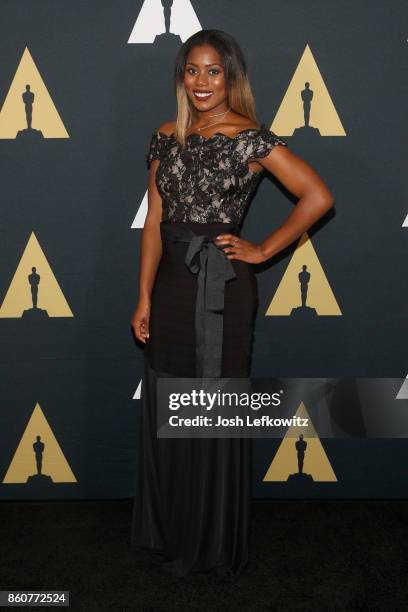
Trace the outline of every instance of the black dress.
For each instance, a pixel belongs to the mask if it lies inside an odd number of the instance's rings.
[[[138,454],[138,467],[131,536],[132,544],[158,553],[162,568],[173,575],[182,576],[190,572],[213,571],[220,575],[238,575],[248,562],[251,439],[241,438],[190,438],[176,439],[156,438],[156,381],[159,376],[193,377],[198,376],[249,377],[254,324],[258,305],[257,281],[251,264],[240,260],[229,260],[213,240],[220,233],[240,234],[240,225],[247,205],[261,173],[249,170],[248,161],[264,157],[278,144],[287,146],[286,142],[263,125],[258,129],[245,129],[232,138],[219,132],[208,138],[196,134],[189,134],[184,150],[174,136],[153,132],[146,160],[161,159],[156,174],[156,183],[163,202],[161,229],[163,252],[152,292],[149,337],[144,350],[144,373],[142,385],[142,415]],[[220,299],[224,309],[220,314]]]

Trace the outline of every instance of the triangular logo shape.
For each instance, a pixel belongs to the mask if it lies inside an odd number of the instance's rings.
[[[283,438],[270,466],[267,471],[263,479],[264,482],[272,482],[294,480],[299,473],[297,443],[301,434],[303,434],[303,439],[306,444],[303,467],[302,471],[305,476],[311,476],[311,482],[315,481],[326,482],[337,482],[337,478],[319,438],[318,437],[312,424],[307,409],[302,401],[295,415],[301,419],[308,418],[308,426],[307,430],[308,434],[304,433],[306,428],[299,426],[291,426]]]
[[[142,378],[141,378],[137,388],[133,397],[133,399],[141,399],[142,383]]]
[[[190,0],[173,0],[173,2],[162,2],[162,0],[144,0],[138,16],[127,43],[154,43],[174,39],[176,38],[183,42],[193,34],[202,29],[199,21]]]
[[[4,479],[3,484],[20,483],[34,483],[44,480],[55,483],[72,483],[77,481],[49,425],[41,408],[37,403],[24,432]]]
[[[0,113],[0,139],[15,139],[31,141],[46,138],[70,138],[44,82],[27,47],[24,51]]]
[[[396,399],[399,399],[408,400],[408,375],[407,375],[396,397]]]
[[[326,85],[311,51],[310,46],[306,45],[305,49],[282,101],[271,127],[273,131],[281,136],[295,136],[297,132],[308,130],[320,136],[345,136],[346,134]]]
[[[33,231],[32,232],[19,263],[0,309],[0,318],[29,318],[33,320],[39,320],[51,317],[74,317],[42,249]]]
[[[311,317],[317,315],[322,316],[326,315],[337,316],[342,314],[308,234],[305,232],[301,237],[272,300],[266,312],[266,316],[288,316]]]
[[[402,227],[408,227],[408,215],[407,215],[402,225]]]
[[[143,228],[148,210],[148,191],[146,191],[142,201],[140,205],[134,220],[131,226],[132,229],[137,228]]]

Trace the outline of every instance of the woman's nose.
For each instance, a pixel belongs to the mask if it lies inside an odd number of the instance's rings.
[[[208,84],[208,80],[205,76],[198,76],[197,79],[197,85],[200,86],[207,86]]]

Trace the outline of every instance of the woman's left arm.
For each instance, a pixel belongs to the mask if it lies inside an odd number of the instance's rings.
[[[239,259],[252,263],[262,263],[282,250],[298,238],[306,231],[334,205],[334,198],[328,187],[312,167],[286,147],[276,145],[267,156],[257,160],[263,167],[274,175],[286,189],[300,199],[284,223],[276,230],[262,241],[258,246],[241,238],[234,246],[234,237],[229,234],[221,234],[225,241],[221,240],[216,244],[229,244],[233,245],[224,249],[229,259]]]

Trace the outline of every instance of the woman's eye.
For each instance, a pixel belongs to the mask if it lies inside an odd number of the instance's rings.
[[[218,74],[221,72],[217,69],[210,69],[210,73]],[[190,67],[186,69],[187,73],[191,74],[192,72],[196,72],[194,71],[196,70]]]

